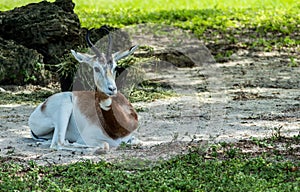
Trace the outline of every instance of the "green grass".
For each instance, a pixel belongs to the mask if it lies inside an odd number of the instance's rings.
[[[230,147],[224,153],[225,160],[209,160],[205,158],[202,149],[193,149],[186,155],[180,155],[169,160],[148,165],[149,162],[139,159],[133,159],[120,163],[109,163],[102,161],[95,163],[88,161],[80,162],[68,165],[37,166],[33,161],[25,165],[21,165],[13,162],[6,161],[0,158],[0,190],[5,191],[83,191],[180,191],[281,191],[300,191],[300,161],[279,161],[273,158],[266,158],[269,155],[253,157],[244,154],[234,147]],[[225,148],[227,144],[222,144]]]
[[[277,7],[291,7],[299,2],[296,0],[255,0],[251,1],[247,0],[222,0],[224,1],[216,0],[209,0],[205,1],[191,0],[190,1],[184,0],[152,0],[148,1],[132,0],[87,0],[72,0],[77,4],[76,10],[78,11],[87,10],[91,12],[98,12],[105,9],[140,9],[149,12],[165,10],[169,10],[190,9],[188,10],[197,9],[211,9],[216,8],[220,9],[235,8],[264,8],[268,7],[272,8]],[[25,5],[29,3],[34,3],[42,1],[40,0],[2,0],[0,6],[0,10],[2,11]],[[47,0],[50,2],[54,2],[56,0]]]
[[[17,93],[4,92],[0,92],[0,105],[13,104],[31,104],[36,105],[42,102],[47,98],[52,95],[53,95],[54,92],[52,91],[48,91],[38,90],[40,91],[36,91],[28,93],[21,92]]]
[[[170,86],[166,86],[159,83],[152,82],[148,81],[143,81],[143,82],[136,86],[134,88],[129,95],[129,98],[130,102],[141,102],[139,101],[145,102],[149,102],[154,101],[158,99],[164,99],[177,96],[179,95],[175,93]]]
[[[254,1],[238,1],[234,0],[220,1],[199,1],[195,0],[191,1],[171,1],[153,0],[149,1],[125,0],[122,1],[74,0],[76,4],[75,11],[78,15],[83,26],[88,28],[99,27],[105,24],[117,27],[121,27],[143,23],[151,23],[172,25],[183,29],[192,31],[197,37],[204,41],[205,45],[212,51],[213,55],[219,58],[230,56],[235,50],[225,52],[219,47],[224,45],[236,48],[259,49],[266,51],[278,50],[286,48],[295,48],[300,42],[299,34],[300,13],[300,3],[295,0],[286,1],[282,0],[273,1],[269,0],[262,1],[258,0]],[[14,1],[4,0],[0,6],[0,10],[6,10],[14,7],[23,5],[27,2],[38,2],[36,1]]]
[[[260,50],[267,51],[296,48],[300,41],[299,34],[300,13],[300,2],[295,0],[268,0],[242,1],[232,0],[218,1],[214,0],[202,1],[195,0],[189,1],[171,1],[154,0],[148,1],[126,0],[117,1],[111,0],[107,1],[101,0],[89,0],[85,1],[81,0],[74,0],[75,4],[75,11],[78,15],[83,26],[88,28],[99,27],[105,24],[117,27],[121,27],[143,23],[151,23],[172,25],[183,29],[192,31],[199,39],[201,39],[217,58],[227,57],[234,53],[235,49],[242,48],[252,50]],[[4,0],[0,6],[0,10],[5,10],[31,2],[38,2],[33,0],[17,1]],[[219,48],[222,46],[228,46],[233,50],[225,51]]]

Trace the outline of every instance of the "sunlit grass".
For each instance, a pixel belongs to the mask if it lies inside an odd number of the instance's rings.
[[[88,0],[84,1],[78,0],[73,1],[77,4],[77,10],[79,10],[83,7],[89,7],[88,10],[93,11],[98,11],[110,9],[132,9],[132,10],[136,9],[140,9],[146,12],[158,11],[165,10],[180,10],[184,9],[188,10],[203,9],[211,9],[215,8],[219,9],[236,8],[277,8],[281,8],[286,7],[284,8],[292,7],[299,2],[295,0],[287,0],[289,1],[281,0],[252,0],[254,1],[244,0],[241,1],[237,0],[226,0],[222,1],[218,0],[209,0],[205,1],[193,0],[152,0],[148,1],[132,0],[107,0],[109,1],[103,0]]]
[[[41,0],[1,0],[0,3],[0,11],[6,11],[12,9],[16,7],[20,7],[26,5],[30,3],[35,3],[43,1]],[[50,0],[52,1],[47,0],[50,2],[54,2],[56,0]]]
[[[212,0],[203,1],[195,0],[182,0],[178,1],[174,0],[152,0],[148,1],[132,0],[73,0],[75,3],[75,11],[78,15],[83,27],[99,27],[105,24],[118,27],[134,24],[149,22],[171,24],[186,29],[190,29],[197,34],[201,34],[205,29],[207,25],[214,27],[241,27],[250,23],[256,26],[267,24],[270,26],[276,26],[283,25],[282,20],[289,22],[296,23],[300,16],[298,9],[300,8],[300,3],[295,0],[244,0],[240,1],[236,0],[226,0],[222,1]],[[0,3],[0,10],[2,11],[25,5],[28,3],[38,2],[42,0],[2,0]],[[49,0],[52,2],[55,0]]]
[[[177,10],[186,9],[190,10],[201,9],[210,9],[215,8],[219,9],[236,8],[264,8],[268,7],[279,8],[287,8],[292,7],[300,3],[296,0],[252,0],[222,0],[224,1],[216,0],[209,0],[205,1],[193,0],[152,0],[148,1],[134,0],[72,0],[75,2],[76,6],[75,10],[77,11],[96,12],[105,10],[124,9],[140,9],[147,12],[166,10]],[[0,10],[3,11],[11,9],[31,3],[39,2],[42,0],[2,0],[0,3]],[[55,0],[47,0],[52,2]]]

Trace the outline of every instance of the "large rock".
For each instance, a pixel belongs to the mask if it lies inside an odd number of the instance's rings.
[[[70,0],[57,0],[53,3],[43,1],[39,3],[34,3],[5,12],[0,12],[0,37],[7,40],[11,40],[23,46],[22,48],[26,48],[35,50],[43,56],[43,60],[36,63],[45,63],[46,68],[51,71],[56,73],[58,70],[58,74],[61,84],[62,91],[67,91],[72,89],[72,86],[74,74],[78,65],[76,61],[70,58],[70,49],[74,49],[78,51],[78,45],[82,48],[86,47],[85,37],[86,29],[81,28],[78,17],[74,12],[74,3]],[[91,39],[94,43],[109,33],[107,31],[117,30],[114,28],[105,26],[105,30],[101,28],[93,30],[91,35]],[[10,65],[14,65],[14,68],[22,68],[23,62],[16,62]],[[5,84],[12,83],[23,84],[28,82],[26,81],[22,82],[20,80],[16,81],[6,81]],[[114,41],[113,47],[119,47],[119,43],[124,44],[124,40],[120,41]],[[63,69],[56,66],[61,66],[62,62],[69,64]],[[1,62],[9,63],[11,60],[3,57]],[[41,81],[34,82],[34,81],[30,83],[46,83]],[[2,65],[4,71],[7,66]],[[2,49],[7,49],[4,45]],[[107,46],[106,42],[102,45]],[[28,71],[32,69],[24,69]],[[35,61],[32,59],[31,63]],[[17,51],[15,54],[19,54]]]
[[[34,3],[5,12],[0,13],[0,36],[5,39],[10,39],[26,47],[36,50],[44,56],[44,63],[55,64],[60,62],[59,58],[76,45],[80,45],[81,41],[80,33],[80,23],[78,17],[73,11],[74,5],[71,0],[61,0],[53,3],[43,1],[39,3]],[[65,5],[61,3],[65,1]]]
[[[5,12],[0,12],[0,35],[3,39],[12,40],[21,45],[30,49],[34,49],[39,53],[43,55],[43,63],[48,64],[47,68],[54,72],[58,69],[54,66],[63,61],[63,56],[70,51],[71,48],[75,48],[79,45],[83,44],[84,40],[83,35],[81,35],[81,29],[78,17],[73,11],[74,3],[70,0],[58,0],[53,3],[43,1],[39,3],[34,3]],[[70,78],[68,74],[66,77],[61,77],[62,89],[66,90],[71,87],[70,85],[70,81],[66,82],[64,80]],[[17,66],[14,68],[22,68],[23,62],[22,62],[12,64]],[[19,83],[26,83],[25,81]],[[10,61],[4,61],[7,63]],[[30,68],[25,70],[31,70]]]
[[[39,84],[43,85],[44,84],[49,83],[49,78],[50,74],[44,69],[44,65],[42,60],[43,56],[36,51],[17,44],[11,40],[5,40],[0,37],[0,84],[9,84],[22,85],[31,83],[32,84]]]

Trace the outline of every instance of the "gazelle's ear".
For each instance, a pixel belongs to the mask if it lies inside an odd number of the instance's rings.
[[[113,54],[114,60],[117,61],[121,59],[126,57],[134,52],[138,47],[138,45],[134,45],[136,46],[133,46],[127,50],[124,51],[120,51]]]
[[[77,61],[81,63],[85,63],[90,64],[92,60],[94,57],[94,56],[84,53],[80,53],[73,50],[71,50],[72,55],[74,56]]]

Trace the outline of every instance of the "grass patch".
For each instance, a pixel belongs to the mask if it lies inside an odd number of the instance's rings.
[[[6,92],[0,92],[0,105],[11,104],[38,104],[42,102],[47,98],[52,95],[53,95],[54,92],[53,91],[49,91],[39,90],[40,91],[26,92],[20,92],[16,93]]]
[[[265,1],[257,0],[250,1],[228,0],[219,1],[213,0],[202,1],[194,0],[187,1],[181,0],[152,0],[148,1],[130,0],[117,0],[119,1],[111,0],[73,0],[77,6],[76,9],[78,12],[84,10],[91,12],[98,12],[102,10],[109,9],[114,9],[121,10],[128,9],[135,10],[140,9],[146,12],[150,12],[164,10],[169,10],[192,9],[212,9],[245,8],[253,7],[256,8],[276,8],[280,7],[283,8],[287,8],[293,6],[299,2],[296,0],[263,0]],[[43,1],[41,0],[2,0],[0,10],[3,11],[11,9],[15,7],[23,6],[29,3],[35,3]],[[54,2],[56,0],[46,0],[50,2]],[[165,5],[167,4],[169,6],[162,6],[162,4]]]
[[[146,102],[150,102],[159,99],[164,99],[177,96],[177,94],[173,91],[169,85],[164,85],[159,83],[148,81],[143,81],[143,82],[133,88],[132,92],[129,94],[129,98],[130,102],[142,102],[140,101]]]
[[[15,190],[24,191],[82,191],[83,189],[89,191],[195,191],[300,191],[300,172],[299,170],[300,164],[298,160],[292,161],[287,161],[284,157],[279,160],[278,155],[276,156],[273,151],[269,151],[272,156],[266,155],[257,156],[250,153],[242,153],[243,149],[250,143],[254,146],[260,146],[264,141],[253,140],[236,144],[231,144],[223,143],[216,145],[209,146],[208,150],[203,150],[203,147],[193,147],[188,154],[176,156],[169,160],[155,163],[139,159],[134,159],[119,163],[110,163],[102,161],[98,162],[85,161],[67,165],[38,166],[33,161],[22,165],[12,162],[0,158],[1,165],[0,170],[0,188],[5,191],[11,191]],[[294,138],[294,140],[288,142],[299,142],[299,138]],[[206,158],[213,155],[216,153],[215,158]],[[269,150],[270,148],[261,147]]]

